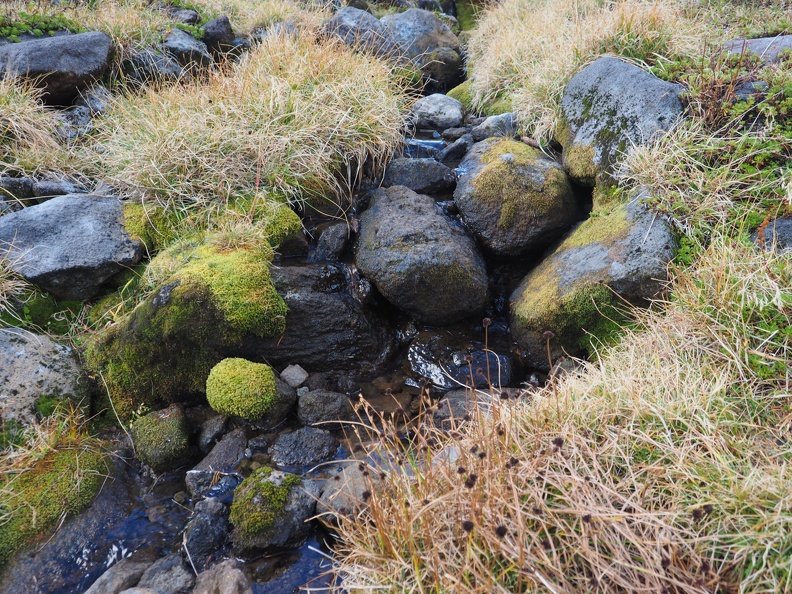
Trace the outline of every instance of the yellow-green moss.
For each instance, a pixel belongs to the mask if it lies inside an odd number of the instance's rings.
[[[267,480],[272,474],[272,469],[268,467],[261,467],[255,471],[237,487],[230,512],[230,523],[235,526],[234,541],[240,547],[253,546],[257,537],[269,535],[278,519],[283,513],[293,489],[302,485],[302,479],[295,475],[287,474],[279,485]]]
[[[152,412],[134,421],[131,425],[131,432],[139,459],[150,466],[156,472],[164,472],[185,462],[189,456],[189,429],[186,418],[182,410],[177,405],[171,405],[168,409]]]
[[[154,203],[145,203],[138,201],[128,201],[123,203],[123,225],[129,235],[134,239],[140,240],[146,247],[149,253],[155,253],[175,240],[179,223],[179,217],[174,210],[168,210]]]
[[[562,243],[559,247],[559,251],[585,246],[595,243],[599,243],[606,247],[610,247],[627,236],[631,227],[627,217],[626,207],[622,205],[615,208],[592,212],[590,217],[575,229]]]
[[[493,116],[502,114],[513,111],[513,104],[511,96],[507,95],[497,96],[490,100],[482,104],[479,110],[480,115],[485,116]]]
[[[564,147],[563,156],[563,164],[570,176],[582,182],[593,186],[596,180],[599,171],[594,161],[595,157],[595,148],[593,144],[570,144]]]
[[[534,181],[525,177],[525,167],[537,167],[537,160],[541,158],[541,152],[523,143],[512,140],[503,140],[495,144],[482,155],[481,159],[485,166],[472,183],[475,189],[474,200],[481,203],[494,210],[500,210],[498,225],[501,229],[510,227],[516,214],[532,214],[537,218],[544,217],[557,208],[559,196],[570,195],[572,191],[564,172],[555,167],[548,167],[543,170],[545,181],[541,187],[535,188]],[[512,155],[507,163],[502,157],[507,154]]]
[[[20,474],[8,474],[2,480],[3,499],[0,503],[0,512],[5,516],[0,525],[0,568],[4,565],[15,551],[38,535],[56,527],[63,516],[77,513],[91,502],[103,484],[108,469],[106,458],[98,451],[98,443],[86,438],[81,443],[49,452],[31,467]]]
[[[238,416],[251,421],[261,419],[271,408],[278,394],[274,373],[268,365],[252,362],[239,358],[226,358],[213,367],[206,381],[206,394],[208,402],[213,409],[223,415]]]
[[[472,99],[472,84],[470,80],[466,80],[466,81],[455,87],[447,92],[447,96],[457,100],[464,105],[466,111],[473,112]]]

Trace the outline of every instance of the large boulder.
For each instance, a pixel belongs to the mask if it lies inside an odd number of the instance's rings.
[[[627,204],[620,204],[585,221],[572,231],[540,265],[526,276],[510,297],[512,335],[522,348],[526,364],[542,369],[549,369],[547,346],[549,341],[550,358],[554,360],[562,354],[580,355],[618,328],[617,323],[625,318],[626,301],[641,305],[661,294],[665,287],[666,266],[673,254],[675,238],[667,223],[645,207],[642,193]]]
[[[563,164],[570,176],[581,183],[592,185],[599,179],[606,181],[611,179],[615,167],[632,146],[648,143],[673,126],[682,114],[682,106],[679,96],[683,89],[682,85],[665,82],[637,67],[611,57],[599,59],[574,76],[564,90],[561,105],[561,122],[556,137],[563,147]]]
[[[339,9],[334,16],[324,23],[323,29],[326,34],[338,38],[345,44],[355,48],[370,52],[377,56],[395,58],[403,53],[403,49],[384,24],[368,12],[350,6]]]
[[[132,239],[124,227],[122,205],[117,199],[86,194],[71,194],[56,197],[43,203],[0,217],[0,259],[6,258],[12,269],[38,286],[61,298],[83,300],[89,299],[97,294],[102,284],[116,274],[136,264],[143,254],[143,243]]]
[[[112,60],[114,47],[111,38],[103,32],[90,32],[78,34],[58,36],[0,46],[0,78],[10,75],[24,77],[34,85],[42,89],[44,101],[50,104],[69,105],[82,89],[86,89],[107,71]]]
[[[270,339],[248,338],[241,351],[266,360],[271,364],[278,366],[297,362],[310,371],[351,371],[369,375],[374,374],[383,368],[394,349],[394,331],[385,319],[364,307],[356,290],[360,283],[354,276],[354,271],[342,265],[328,264],[311,264],[313,265],[272,268],[272,279],[277,290],[283,297],[288,308],[285,321],[285,331]]]
[[[356,256],[356,263],[362,273],[372,280],[382,294],[392,303],[419,321],[437,324],[447,324],[481,312],[486,304],[488,281],[484,261],[471,237],[443,213],[432,199],[400,186],[373,191],[369,209],[360,217],[360,236]]]
[[[474,145],[459,166],[460,177],[454,195],[457,206],[466,224],[487,248],[498,255],[517,255],[531,249],[543,248],[570,228],[579,217],[579,210],[567,175],[558,163],[538,150],[518,141],[492,138]]]
[[[0,420],[13,420],[23,423],[31,421],[34,417],[34,406],[40,397],[63,399],[78,399],[85,395],[86,388],[81,377],[81,369],[71,348],[55,343],[46,336],[34,335],[25,330],[17,328],[2,328],[0,332]]]
[[[449,27],[434,13],[417,8],[411,8],[404,12],[385,16],[380,20],[390,32],[392,37],[403,47],[406,54],[422,71],[427,90],[443,92],[458,85],[463,80],[463,61],[459,51],[459,41]]]

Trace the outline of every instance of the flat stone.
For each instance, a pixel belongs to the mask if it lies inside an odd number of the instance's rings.
[[[285,368],[280,374],[280,378],[289,385],[294,388],[300,387],[310,375],[301,366],[293,364]]]
[[[273,462],[279,466],[283,467],[312,465],[326,460],[334,456],[338,448],[338,440],[326,430],[310,427],[305,427],[289,433],[279,436],[269,449]]]

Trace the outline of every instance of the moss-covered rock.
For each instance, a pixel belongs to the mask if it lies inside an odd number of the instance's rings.
[[[178,404],[174,404],[165,409],[149,413],[131,423],[131,432],[138,458],[158,473],[164,472],[185,463],[189,457],[189,424],[182,408]]]
[[[284,408],[278,405],[279,395],[274,372],[268,365],[252,362],[239,358],[226,358],[213,367],[206,382],[206,393],[209,404],[216,411],[224,415],[241,417],[251,421],[259,420],[268,413]]]
[[[131,237],[142,242],[145,246],[149,253],[153,254],[172,242],[176,236],[179,217],[173,209],[169,210],[155,203],[138,201],[123,202],[123,225]]]
[[[541,264],[526,276],[511,296],[511,328],[513,335],[522,348],[525,361],[536,368],[548,369],[552,360],[565,353],[577,356],[590,352],[591,345],[607,341],[625,320],[628,303],[643,304],[663,291],[667,264],[673,254],[675,239],[667,224],[644,207],[642,200],[637,198],[627,204],[613,204],[610,210],[597,213],[574,229]],[[549,357],[547,331],[551,332]]]
[[[242,343],[244,337],[250,335],[262,337],[277,336],[283,332],[287,307],[271,283],[267,254],[258,249],[239,247],[233,249],[214,244],[209,236],[203,241],[177,244],[158,255],[150,265],[153,277],[161,279],[158,288],[117,324],[97,333],[87,347],[87,363],[106,383],[117,414],[124,421],[141,405],[154,409],[173,401],[204,393],[207,378],[212,367]]]
[[[18,474],[9,473],[0,482],[2,496],[0,508],[4,521],[0,523],[0,568],[7,563],[13,552],[38,535],[54,528],[64,516],[77,513],[90,503],[101,488],[108,471],[107,460],[100,452],[98,443],[86,438],[80,442],[67,445],[51,451],[29,468]]]
[[[314,514],[315,502],[312,484],[295,475],[273,470],[268,467],[261,467],[252,473],[235,491],[230,513],[230,520],[234,527],[232,539],[235,548],[239,550],[261,549],[274,547],[279,548],[296,545],[308,534],[309,526],[305,521]]]
[[[459,166],[460,175],[454,197],[460,212],[467,225],[488,249],[499,255],[516,255],[531,249],[545,247],[569,228],[579,217],[579,212],[570,183],[563,169],[539,150],[514,140],[493,138],[476,143]]]

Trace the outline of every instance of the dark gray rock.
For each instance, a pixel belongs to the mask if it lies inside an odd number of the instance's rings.
[[[316,513],[323,515],[327,519],[331,519],[335,516],[345,516],[352,515],[365,506],[372,493],[380,487],[383,481],[380,477],[378,471],[364,463],[347,463],[338,465],[330,478],[324,484],[316,506]]]
[[[679,96],[683,85],[665,82],[637,67],[611,57],[605,57],[597,60],[574,76],[565,88],[561,104],[561,123],[556,137],[563,147],[563,165],[571,177],[581,183],[593,185],[598,177],[610,180],[614,168],[632,146],[648,143],[671,128],[682,115],[682,105]]]
[[[46,103],[59,105],[69,105],[82,89],[87,88],[108,71],[113,55],[113,42],[109,36],[101,32],[90,32],[78,34],[51,37],[0,46],[0,77],[9,76],[24,77],[43,91],[42,98]]]
[[[344,44],[373,54],[382,57],[396,57],[404,50],[393,37],[385,25],[372,15],[366,11],[351,7],[344,7],[337,11],[333,17],[324,23],[323,30],[325,34],[339,38]]]
[[[353,371],[373,375],[383,367],[394,349],[394,337],[392,328],[385,319],[365,308],[353,292],[359,283],[351,270],[340,265],[313,264],[304,266],[272,268],[271,276],[278,293],[282,295],[289,309],[286,319],[286,330],[283,336],[264,340],[251,337],[242,347],[243,353],[249,352],[251,356],[265,359],[275,366],[285,365],[297,361],[310,371]]]
[[[229,20],[227,16],[222,16],[206,23],[203,27],[204,35],[202,39],[209,51],[213,53],[219,53],[228,51],[233,47],[234,33]]]
[[[186,76],[185,72],[176,60],[162,51],[153,49],[145,49],[135,53],[123,62],[122,69],[127,81],[137,85],[144,85],[159,82],[175,82]]]
[[[89,133],[93,129],[90,108],[81,106],[74,106],[55,114],[55,120],[57,121],[56,132],[59,138],[68,142],[72,142]]]
[[[53,177],[53,178],[39,180],[33,183],[33,194],[40,202],[50,198],[63,195],[74,194],[87,193],[88,191],[86,187],[82,185],[66,179]]]
[[[622,318],[626,300],[640,306],[661,295],[666,286],[667,264],[672,257],[676,240],[666,220],[644,207],[645,193],[638,193],[628,204],[611,207],[611,211],[586,220],[571,232],[539,265],[526,276],[510,297],[512,335],[522,348],[524,361],[530,366],[545,370],[550,368],[545,331],[553,332],[550,342],[552,362],[566,354],[574,356],[585,354],[584,340],[589,332],[596,340],[613,328],[613,321]]]
[[[84,594],[117,594],[126,589],[136,585],[145,571],[152,564],[144,561],[136,561],[131,558],[126,558],[111,566],[106,572],[102,574]]]
[[[161,594],[187,594],[195,583],[195,577],[191,570],[186,567],[179,553],[174,553],[157,561],[146,570],[137,585],[138,588],[146,588]]]
[[[273,462],[279,466],[284,467],[313,465],[331,458],[336,453],[339,441],[327,431],[312,427],[305,427],[295,431],[279,436],[269,449]]]
[[[413,192],[407,188],[397,186],[373,191],[370,208],[360,217],[360,237],[356,255],[356,263],[361,272],[373,281],[379,290],[390,302],[420,321],[443,325],[481,312],[486,302],[488,281],[484,262],[472,238],[443,214],[431,198]]]
[[[314,254],[314,261],[326,261],[335,262],[339,261],[349,242],[350,231],[349,226],[345,223],[335,223],[324,229],[319,237]]]
[[[173,21],[184,24],[195,25],[201,21],[201,15],[196,11],[191,9],[181,8],[173,6],[168,6],[166,10],[168,15]]]
[[[230,526],[228,518],[229,512],[228,508],[215,498],[207,498],[195,504],[193,515],[184,530],[184,548],[189,554],[189,559],[199,572],[205,567],[207,561],[211,555],[222,548],[229,531]]]
[[[442,131],[442,137],[446,140],[452,142],[457,140],[471,131],[466,127],[452,127],[454,128],[449,128]]]
[[[468,152],[473,146],[474,142],[471,134],[465,134],[438,152],[436,156],[437,160],[443,163],[447,163],[462,160]]]
[[[754,239],[763,249],[776,251],[779,253],[792,253],[792,217],[784,217],[772,221],[765,227],[761,233],[754,234]]]
[[[203,422],[199,433],[198,442],[199,449],[204,453],[209,453],[214,446],[224,434],[226,429],[227,417],[217,414],[210,417]]]
[[[4,198],[11,201],[24,201],[34,197],[33,188],[33,180],[26,177],[20,177],[0,176],[0,199]]]
[[[513,140],[491,138],[474,145],[457,169],[460,175],[454,198],[458,209],[468,227],[487,248],[497,255],[518,255],[527,251],[548,247],[551,241],[559,237],[579,219],[578,208],[570,182],[561,166],[537,149]]]
[[[247,444],[247,440],[244,429],[240,428],[232,431],[225,435],[221,441],[217,443],[209,454],[190,470],[186,473],[185,482],[187,488],[193,498],[204,496],[212,486],[217,474],[229,474],[233,472],[236,465],[244,455]]]
[[[779,59],[779,55],[785,50],[792,50],[792,35],[782,35],[778,36],[752,39],[739,39],[728,42],[724,45],[724,49],[728,52],[734,54],[740,54],[744,52],[759,55],[764,63],[776,63]]]
[[[459,127],[464,119],[464,107],[462,103],[444,94],[436,93],[422,98],[415,102],[412,108],[412,118],[414,126],[419,129],[429,129],[442,130]]]
[[[70,347],[57,344],[45,336],[36,335],[20,328],[1,328],[0,333],[0,413],[0,419],[5,420],[11,419],[24,423],[32,422],[34,418],[34,404],[39,397],[44,395],[77,401],[86,392],[81,377],[81,370],[77,358]]]
[[[71,194],[57,197],[38,205],[0,217],[0,258],[6,256],[13,270],[35,284],[61,298],[85,300],[97,294],[101,285],[119,271],[128,269],[139,261],[143,252],[143,244],[137,240],[132,240],[123,225],[122,204],[116,199],[84,194]]]
[[[383,16],[381,22],[387,27],[391,35],[404,50],[406,56],[410,58],[422,71],[427,90],[441,92],[454,87],[461,83],[463,78],[463,62],[459,52],[459,41],[448,26],[434,13],[416,8],[411,8],[405,12]]]
[[[403,186],[419,193],[434,193],[452,190],[456,187],[456,176],[451,169],[434,159],[419,159],[399,158],[390,162],[386,170],[383,181],[383,187],[398,186]]]
[[[352,405],[348,397],[342,393],[329,391],[325,389],[314,389],[298,398],[298,417],[301,423],[308,425],[320,424],[325,422],[350,421],[356,418]]]
[[[178,28],[174,28],[166,35],[162,46],[165,51],[183,67],[190,69],[198,67],[208,67],[213,61],[205,43],[192,37],[189,33]]]
[[[479,412],[488,414],[493,404],[493,398],[489,393],[479,390],[457,389],[448,392],[443,398],[439,400],[432,418],[434,425],[444,430],[450,430],[465,422],[469,421]]]
[[[245,575],[237,566],[236,560],[227,560],[214,566],[210,569],[198,575],[192,594],[253,594],[249,579]]]
[[[494,137],[514,137],[517,133],[517,119],[514,113],[509,112],[501,114],[487,117],[484,121],[476,126],[471,130],[471,134],[475,142],[479,142],[487,138]]]
[[[81,92],[74,102],[73,106],[87,107],[93,117],[100,116],[104,114],[107,110],[109,103],[112,98],[112,94],[106,87],[97,84]]]

